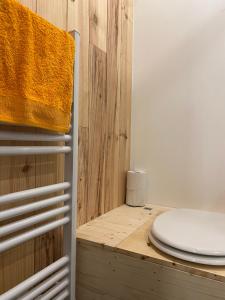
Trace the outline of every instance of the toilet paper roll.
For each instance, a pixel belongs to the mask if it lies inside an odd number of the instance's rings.
[[[128,171],[127,176],[127,186],[126,201],[127,205],[132,206],[144,206],[147,202],[147,173],[144,171],[136,170],[138,171]]]
[[[146,202],[146,192],[143,190],[127,190],[126,199],[126,204],[130,206],[137,207],[141,207],[145,206]]]
[[[140,170],[132,171],[132,170],[127,172],[127,189],[135,190],[138,189],[145,189],[147,184],[147,175],[146,171],[142,171]]]

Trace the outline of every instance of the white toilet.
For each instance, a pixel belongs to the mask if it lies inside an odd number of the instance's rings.
[[[221,213],[210,212],[188,209],[173,209],[158,216],[153,223],[149,234],[149,238],[152,244],[159,249],[164,252],[175,257],[191,262],[209,265],[225,266],[225,214]]]

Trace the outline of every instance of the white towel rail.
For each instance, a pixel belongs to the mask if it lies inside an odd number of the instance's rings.
[[[62,279],[67,275],[69,274],[69,269],[68,267],[64,267],[64,268],[55,274],[54,274],[45,281],[39,285],[37,286],[29,292],[27,294],[23,295],[23,298],[18,299],[20,300],[32,300],[34,299],[45,292],[47,290],[52,287],[55,283],[60,281]]]
[[[11,155],[9,156],[26,155],[34,155],[39,154],[37,155],[46,154],[54,154],[67,153],[71,151],[71,147],[65,146],[31,146],[27,147],[23,146],[1,146],[0,149],[0,156]]]
[[[27,133],[7,131],[3,131],[1,132],[0,133],[0,140],[5,141],[43,141],[48,142],[46,141],[53,142],[58,142],[62,141],[63,142],[67,142],[71,140],[72,139],[71,135],[49,134],[41,134]]]
[[[66,299],[69,295],[69,292],[67,288],[66,290],[59,294],[58,293],[58,297],[57,295],[54,300],[62,300]]]
[[[60,183],[52,185],[36,188],[18,192],[13,193],[1,196],[0,197],[0,203],[3,204],[8,204],[10,203],[28,199],[34,197],[43,196],[47,194],[56,192],[70,188],[70,183],[68,182],[63,182],[65,183]]]
[[[71,196],[69,194],[65,194],[63,195],[57,196],[46,200],[40,201],[25,205],[10,209],[0,212],[0,221],[1,221],[18,216],[44,208],[57,204],[61,202],[67,201],[69,200]]]
[[[47,300],[54,299],[54,298],[57,294],[63,290],[69,285],[69,281],[67,277],[66,279],[65,279],[61,282],[59,283],[54,287],[43,295],[41,295],[41,296],[36,299],[38,300]]]
[[[24,293],[30,289],[44,280],[55,272],[59,270],[63,267],[69,264],[69,257],[65,256],[39,272],[24,281],[13,288],[7,292],[0,296],[0,300],[12,300],[17,299]]]
[[[48,211],[44,213],[34,216],[18,221],[14,222],[4,226],[0,227],[0,237],[2,237],[21,230],[41,222],[45,221],[49,219],[57,216],[61,214],[64,214],[69,211],[70,207],[68,206],[69,205],[65,206]]]
[[[35,274],[0,296],[0,300],[28,300],[39,299],[46,300],[50,299],[61,300],[65,299],[70,300],[75,300],[75,261],[76,251],[75,239],[76,217],[77,187],[77,176],[78,134],[78,96],[79,74],[79,57],[80,39],[79,34],[75,31],[76,48],[74,72],[74,87],[72,121],[69,134],[55,134],[48,132],[39,134],[37,133],[13,132],[8,130],[0,132],[0,141],[41,142],[64,142],[62,146],[20,146],[0,146],[0,156],[38,155],[47,154],[65,154],[65,182],[12,193],[0,196],[0,205],[15,203],[20,205],[10,209],[5,209],[0,212],[0,221],[7,220],[11,220],[9,224],[1,226],[0,231],[0,237],[4,237],[4,240],[0,242],[0,253],[8,250],[25,242],[55,229],[63,226],[64,240],[64,256],[41,271]],[[44,200],[34,201],[28,204],[20,204],[25,200],[50,194],[61,191],[65,191],[63,195],[53,196],[49,196]],[[61,203],[60,207],[54,207],[47,211],[37,211]],[[20,219],[12,221],[11,218],[20,216]],[[37,213],[28,217],[26,213]],[[32,229],[28,228],[34,225],[38,227]],[[12,237],[7,236],[14,233]],[[40,223],[45,221],[44,225]],[[25,232],[19,233],[20,230]]]
[[[21,244],[29,240],[37,237],[50,231],[66,224],[70,222],[70,218],[69,217],[65,217],[61,219],[47,224],[39,227],[35,229],[29,231],[25,233],[21,234],[17,236],[6,240],[0,243],[0,253],[1,253],[12,248]]]

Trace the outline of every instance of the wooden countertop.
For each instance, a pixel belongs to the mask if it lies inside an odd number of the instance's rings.
[[[213,267],[190,263],[179,259],[177,259],[163,253],[150,244],[148,240],[148,232],[151,225],[156,216],[169,209],[169,208],[150,205],[144,208],[135,208],[123,205],[78,228],[77,233],[77,241],[81,243],[90,243],[98,247],[104,247],[108,249],[144,260],[159,264],[193,274],[223,282],[225,282],[225,267]]]

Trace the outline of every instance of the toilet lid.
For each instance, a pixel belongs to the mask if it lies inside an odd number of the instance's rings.
[[[170,255],[180,259],[195,263],[218,266],[224,266],[225,264],[225,256],[217,257],[219,256],[208,256],[200,255],[183,251],[169,246],[163,243],[153,236],[153,235],[150,231],[149,236],[149,238],[151,242],[155,247],[164,252]]]
[[[164,244],[177,249],[184,251],[201,255],[218,256],[225,256],[225,214],[219,213],[188,209],[175,209],[166,212],[158,216],[153,223],[151,231],[155,238]]]

